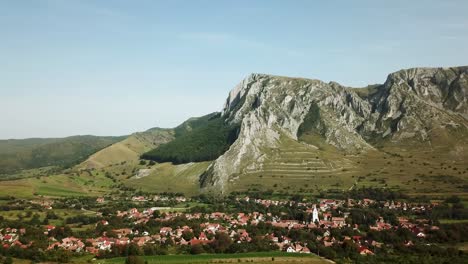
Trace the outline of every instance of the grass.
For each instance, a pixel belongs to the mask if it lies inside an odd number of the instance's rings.
[[[460,250],[467,252],[468,252],[468,242],[464,242],[466,243],[461,243],[457,244],[457,248]]]
[[[106,168],[112,165],[119,164],[124,161],[128,163],[137,164],[141,154],[155,148],[161,143],[165,143],[173,139],[173,131],[166,129],[159,129],[155,128],[146,131],[133,134],[127,138],[92,155],[84,162],[77,167],[82,168]]]
[[[126,137],[107,137],[85,136],[74,136],[72,137],[63,138],[8,140],[0,140],[0,174],[14,174],[24,169],[30,169],[51,166],[69,167],[79,163],[95,152],[119,141]]]
[[[265,155],[264,160],[258,168],[253,170],[246,170],[230,183],[230,189],[236,191],[243,191],[251,189],[266,190],[272,190],[276,192],[293,193],[298,191],[309,194],[332,191],[343,191],[358,187],[376,187],[400,190],[410,195],[426,195],[430,197],[445,197],[456,194],[462,197],[468,197],[468,193],[466,189],[468,185],[468,168],[465,161],[465,156],[453,153],[453,146],[429,146],[425,147],[418,144],[411,144],[395,146],[385,145],[379,149],[353,154],[346,154],[334,148],[318,136],[309,134],[304,136],[303,140],[314,147],[308,146],[282,135],[278,148],[263,149]]]
[[[147,256],[143,258],[150,263],[170,263],[174,264],[183,263],[233,263],[242,262],[265,263],[309,263],[313,264],[330,263],[312,254],[299,254],[280,252],[256,252],[254,253],[224,254],[213,254],[191,255],[175,255],[153,256]],[[99,260],[96,263],[124,263],[126,258],[113,258],[115,259]]]
[[[0,215],[6,219],[13,221],[18,220],[18,215],[22,215],[21,221],[30,221],[32,217],[35,213],[39,215],[41,222],[45,217],[47,212],[43,211],[29,210],[11,210],[9,211],[0,211]],[[54,209],[53,211],[60,219],[55,219],[49,220],[49,224],[58,226],[64,224],[64,219],[81,215],[96,215],[89,212],[76,209]],[[84,225],[81,227],[77,227],[71,226],[74,231],[84,230],[89,227],[94,227],[94,225]],[[26,217],[26,213],[29,211],[32,212],[31,217]]]
[[[442,219],[438,221],[442,224],[466,224],[468,223],[468,219]]]
[[[37,196],[56,197],[83,196],[96,196],[108,192],[113,184],[111,180],[103,176],[103,174],[97,173],[90,175],[86,173],[76,176],[62,174],[36,178],[31,178],[0,182],[0,193],[3,195],[8,195],[20,198],[32,198]]]
[[[125,181],[125,185],[148,192],[179,192],[188,195],[192,195],[199,192],[199,186],[198,181],[199,177],[206,169],[209,166],[210,162],[201,162],[199,163],[192,163],[180,165],[174,165],[170,163],[165,163],[157,164],[151,168],[151,173],[147,176],[139,179],[133,178]]]
[[[354,179],[351,177],[356,170],[355,165],[347,158],[340,154],[337,150],[321,141],[317,140],[314,146],[308,145],[291,139],[283,135],[279,143],[279,148],[275,148],[263,149],[267,156],[260,169],[252,170],[247,170],[247,173],[240,175],[240,180],[233,181],[232,185],[233,190],[246,190],[250,188],[255,188],[264,190],[269,189],[279,192],[295,191],[300,190],[304,193],[316,194],[323,190],[340,188],[347,189],[351,187],[354,183]]]

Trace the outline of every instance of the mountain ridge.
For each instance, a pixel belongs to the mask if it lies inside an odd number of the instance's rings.
[[[376,92],[367,99],[363,99],[353,90],[334,82],[327,83],[313,79],[283,77],[261,74],[251,74],[230,92],[222,112],[228,122],[241,124],[241,131],[238,139],[225,154],[219,157],[202,177],[201,182],[202,188],[224,189],[234,175],[242,174],[245,169],[263,161],[261,147],[278,145],[280,131],[296,141],[299,126],[303,124],[310,109],[315,110],[316,117],[312,121],[311,132],[320,134],[330,144],[345,151],[358,152],[374,149],[375,143],[371,143],[371,138],[381,141],[389,136],[393,142],[402,142],[406,139],[417,140],[430,140],[432,129],[450,133],[450,129],[440,128],[444,125],[459,127],[465,135],[468,127],[465,115],[468,81],[468,66],[445,68],[412,68],[389,74],[385,83],[377,88]],[[448,89],[443,101],[441,94],[444,89]]]
[[[106,182],[111,181],[117,186],[152,192],[221,193],[255,190],[286,192],[291,190],[316,193],[326,190],[346,190],[361,186],[375,186],[430,194],[434,188],[440,188],[447,192],[465,192],[468,185],[468,169],[465,164],[468,157],[468,131],[467,110],[468,66],[443,68],[409,68],[389,74],[384,83],[360,88],[348,87],[335,82],[325,82],[315,79],[254,73],[249,75],[229,92],[221,111],[187,120],[174,128],[153,128],[133,134],[89,155],[85,161],[64,172],[68,175],[99,178]],[[81,190],[79,177],[72,177],[71,181]],[[89,185],[95,188],[106,188],[105,185]],[[40,175],[48,172],[43,170]]]

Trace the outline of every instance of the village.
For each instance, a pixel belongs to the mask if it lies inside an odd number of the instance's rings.
[[[207,252],[210,247],[219,247],[219,241],[225,241],[225,250],[255,250],[251,245],[265,244],[269,250],[301,254],[316,254],[331,258],[335,256],[327,249],[336,248],[349,248],[361,256],[374,256],[384,249],[393,246],[383,239],[379,240],[375,234],[379,232],[405,232],[404,239],[401,244],[408,248],[420,243],[429,244],[426,238],[434,235],[440,228],[434,221],[422,217],[438,207],[439,203],[414,203],[393,200],[377,201],[369,198],[359,199],[317,199],[313,201],[300,201],[251,198],[247,196],[236,197],[230,204],[230,209],[225,212],[218,210],[210,212],[177,211],[168,206],[141,207],[142,205],[168,203],[175,204],[188,202],[192,199],[181,196],[169,197],[159,195],[147,196],[128,197],[129,203],[135,206],[126,210],[117,210],[111,214],[104,215],[99,211],[95,211],[95,218],[88,236],[75,232],[66,225],[57,226],[49,224],[41,225],[43,239],[46,241],[44,250],[48,252],[60,250],[76,254],[91,254],[97,257],[116,256],[117,249],[133,246],[143,249],[154,247],[185,249],[185,253],[196,254]],[[18,227],[3,226],[0,230],[0,243],[4,252],[16,247],[27,251],[36,241],[21,238],[29,233],[28,226]],[[95,201],[96,206],[104,206],[114,202],[110,197],[98,197]],[[29,201],[51,212],[54,206],[54,201],[41,202]],[[362,220],[358,213],[371,210],[373,216]],[[375,212],[386,212],[385,215],[376,215]],[[218,248],[211,248],[217,252]]]

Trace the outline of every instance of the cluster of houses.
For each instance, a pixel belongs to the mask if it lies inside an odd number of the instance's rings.
[[[422,213],[428,210],[430,210],[434,207],[439,205],[439,203],[435,202],[433,202],[429,204],[414,204],[403,202],[398,201],[396,202],[392,200],[393,201],[386,201],[383,205],[383,207],[391,210],[395,210],[410,211],[414,213]]]
[[[68,238],[64,238],[60,241],[57,241],[53,238],[49,239],[54,242],[52,243],[51,243],[47,249],[48,250],[59,248],[61,248],[70,251],[76,252],[80,252],[84,250],[85,245],[80,239],[73,237],[66,237]]]
[[[12,246],[17,246],[24,249],[29,247],[32,243],[26,244],[24,244],[19,240],[20,236],[25,234],[27,229],[23,228],[18,229],[14,228],[6,228],[4,229],[0,229],[0,244],[4,249],[8,248]]]
[[[135,224],[144,224],[153,219],[163,223],[182,216],[189,220],[197,219],[202,221],[196,234],[188,225],[175,228],[167,226],[161,228],[157,234],[130,228],[114,229],[111,236],[105,232],[96,238],[85,238],[67,237],[57,241],[51,236],[48,251],[59,248],[75,252],[87,252],[98,255],[100,251],[110,250],[114,246],[122,246],[133,243],[139,246],[150,244],[165,244],[169,242],[175,245],[195,245],[212,243],[217,233],[226,233],[234,243],[250,243],[253,239],[246,229],[246,225],[270,224],[274,227],[286,229],[317,229],[325,231],[316,237],[317,243],[327,247],[353,242],[361,255],[371,255],[375,253],[369,249],[379,248],[383,244],[376,241],[369,240],[361,236],[343,237],[340,241],[334,238],[330,231],[335,228],[351,227],[358,231],[358,225],[351,226],[348,212],[340,212],[338,216],[333,216],[331,211],[340,207],[367,207],[377,202],[370,199],[354,200],[350,199],[344,200],[323,199],[316,203],[255,199],[238,197],[238,201],[260,204],[266,207],[275,206],[301,206],[310,217],[310,220],[304,221],[289,219],[284,219],[284,215],[263,214],[258,212],[229,214],[221,212],[203,213],[170,212],[162,214],[154,214],[161,207],[153,207],[141,211],[136,208],[116,212],[117,216],[128,220]],[[424,238],[427,230],[439,229],[438,227],[429,225],[428,221],[422,220],[415,223],[403,217],[398,218],[398,226],[393,226],[381,217],[369,229],[378,231],[401,228],[406,228],[412,231],[417,237]],[[300,241],[296,241],[286,236],[275,236],[275,234],[265,234],[263,237],[269,240],[282,251],[300,253],[311,253],[306,244]],[[18,239],[20,235],[26,233],[24,229],[18,230],[9,228],[0,230],[0,242],[5,247],[16,245],[25,248],[29,245],[22,245]],[[417,206],[399,202],[388,201],[384,203],[379,203],[382,207],[393,210],[409,210],[414,211],[430,209],[433,205],[427,205]],[[155,201],[166,201],[170,199],[174,199],[179,202],[186,202],[184,197],[157,196],[152,197],[136,196],[131,198],[134,202]],[[56,227],[47,225],[43,234],[47,235]],[[108,225],[107,220],[100,220],[96,225]],[[105,199],[101,197],[96,200],[97,203],[105,203]],[[409,240],[407,246],[413,244]]]
[[[252,239],[244,227],[248,225],[256,225],[262,221],[275,227],[287,229],[312,229],[321,228],[326,230],[323,235],[317,236],[317,241],[327,247],[349,241],[356,244],[361,254],[366,255],[374,254],[369,248],[379,247],[383,244],[376,241],[369,241],[360,236],[346,237],[339,241],[330,235],[330,230],[334,228],[351,227],[346,220],[350,214],[343,212],[341,217],[334,217],[328,210],[343,205],[344,201],[328,200],[322,200],[318,206],[314,205],[303,204],[314,208],[308,208],[307,212],[311,214],[313,221],[307,222],[283,219],[270,213],[263,214],[258,212],[229,214],[221,212],[215,212],[207,214],[201,213],[185,213],[179,212],[167,213],[154,219],[153,212],[159,208],[150,208],[140,211],[136,208],[125,211],[117,211],[117,216],[131,220],[135,224],[143,224],[152,219],[163,222],[172,220],[183,215],[187,220],[200,219],[209,221],[199,225],[201,232],[193,235],[193,230],[187,226],[176,228],[162,227],[158,234],[150,234],[145,231],[141,232],[129,228],[113,230],[117,237],[112,238],[104,236],[85,240],[92,246],[86,247],[86,251],[97,254],[101,250],[109,250],[114,245],[125,245],[129,243],[134,243],[141,247],[147,244],[163,244],[170,240],[173,245],[188,245],[207,244],[213,242],[216,233],[223,232],[229,235],[234,243],[249,243]],[[266,234],[265,237],[278,246],[280,250],[289,252],[310,253],[306,245],[299,241],[295,241],[285,236],[277,237],[273,234]],[[400,218],[400,226],[393,226],[380,217],[370,229],[379,231],[395,228],[408,228],[417,233],[417,237],[423,237],[421,223],[411,223],[406,219]],[[267,206],[272,204],[279,205],[284,202],[274,201],[254,200]],[[367,199],[356,203],[366,207],[374,202]],[[187,233],[192,233],[190,239],[183,235]],[[103,220],[100,224],[107,225],[107,221]],[[356,224],[353,229],[359,229]]]
[[[332,199],[320,199],[318,204],[309,202],[309,203],[304,202],[284,201],[264,199],[253,199],[247,196],[242,198],[237,198],[237,201],[254,202],[252,203],[260,204],[266,207],[273,206],[290,206],[294,205],[308,207],[310,208],[316,206],[320,211],[324,212],[330,209],[335,209],[339,207],[345,206],[349,208],[356,207],[360,207],[364,208],[377,203],[377,201],[370,199],[365,199],[367,198],[357,200],[353,199],[342,200]],[[413,204],[400,201],[394,201],[392,200],[379,203],[382,208],[393,210],[411,211],[417,213],[423,212],[431,209],[435,206],[438,206],[438,203],[433,202],[429,204]]]
[[[172,197],[160,195],[155,195],[151,197],[141,196],[133,196],[131,197],[131,201],[136,202],[159,201],[163,202],[170,201],[174,201],[180,203],[188,201],[187,197],[181,196]],[[105,203],[105,198],[103,197],[98,197],[96,200],[97,203]]]
[[[54,202],[53,200],[46,199],[43,199],[39,200],[34,200],[28,201],[32,204],[40,205],[43,208],[48,210],[52,210],[53,209],[52,204],[53,206]]]

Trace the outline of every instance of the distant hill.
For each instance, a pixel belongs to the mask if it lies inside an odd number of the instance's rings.
[[[0,174],[10,174],[15,173],[21,170],[52,166],[56,166],[64,168],[72,166],[79,163],[84,160],[90,155],[98,151],[125,138],[126,137],[109,137],[87,136],[73,136],[65,138],[42,138],[0,140]]]
[[[174,137],[174,131],[171,129],[153,128],[146,131],[134,133],[123,140],[106,148],[99,151],[91,156],[77,167],[84,169],[87,168],[102,168],[121,163],[123,162],[128,163],[137,163],[142,154],[172,140]]]

